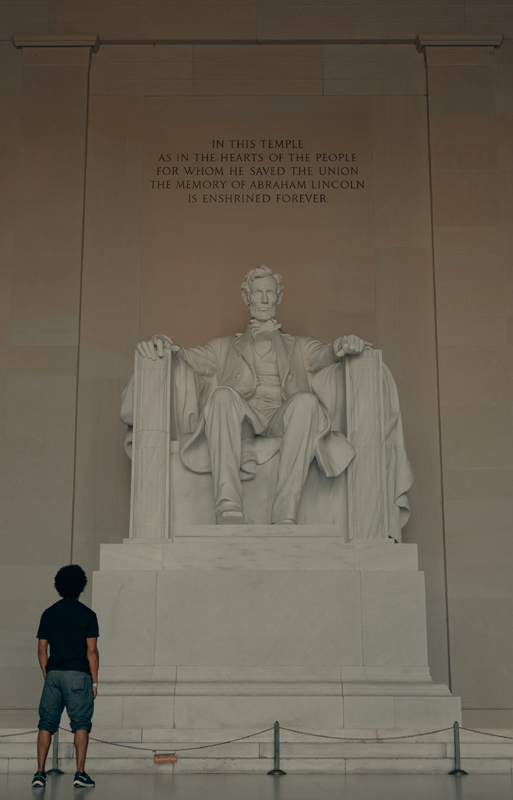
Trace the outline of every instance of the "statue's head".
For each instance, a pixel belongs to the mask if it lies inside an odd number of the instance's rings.
[[[246,276],[244,281],[241,286],[241,291],[244,302],[249,306],[251,317],[260,321],[264,321],[272,319],[275,317],[277,305],[281,302],[283,292],[282,279],[280,274],[274,273],[266,265],[262,265],[249,271]]]

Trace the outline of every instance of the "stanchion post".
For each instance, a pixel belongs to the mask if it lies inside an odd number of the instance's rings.
[[[275,722],[274,727],[274,768],[266,774],[271,775],[287,775],[284,771],[280,769],[280,727],[279,722]]]
[[[461,769],[460,742],[460,736],[459,723],[455,721],[453,725],[454,743],[454,754],[455,768],[448,774],[453,775],[467,775],[468,773]]]
[[[49,774],[64,774],[64,772],[58,768],[58,764],[59,756],[58,752],[59,750],[59,729],[53,735],[52,758],[52,768],[46,772]]]

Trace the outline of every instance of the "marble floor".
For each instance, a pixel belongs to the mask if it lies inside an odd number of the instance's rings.
[[[96,788],[86,793],[97,800],[205,800],[332,800],[414,800],[504,800],[513,798],[513,779],[511,775],[501,774],[470,775],[462,778],[431,774],[399,775],[288,775],[279,779],[263,775],[222,774],[214,775],[188,775],[98,774],[93,775],[97,783]],[[24,774],[0,775],[0,800],[25,800],[29,797],[47,800],[65,800],[82,797],[85,790],[72,789],[72,775],[52,776],[45,789],[30,789],[31,776]]]

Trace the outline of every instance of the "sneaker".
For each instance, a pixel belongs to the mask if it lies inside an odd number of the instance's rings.
[[[226,511],[216,514],[216,524],[221,525],[245,525],[245,520],[242,511],[238,510],[232,511]]]
[[[74,787],[80,787],[91,788],[95,787],[95,783],[86,772],[78,772],[78,770],[75,774],[73,783]]]
[[[45,787],[47,779],[46,772],[42,771],[37,771],[34,775],[32,782],[32,787]]]

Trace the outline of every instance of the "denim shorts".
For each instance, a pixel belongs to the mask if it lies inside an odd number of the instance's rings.
[[[39,730],[45,730],[53,734],[58,730],[64,708],[66,707],[70,722],[72,731],[83,730],[90,732],[92,725],[91,721],[94,711],[94,700],[91,675],[78,671],[71,671],[52,670],[47,673],[39,707]]]

